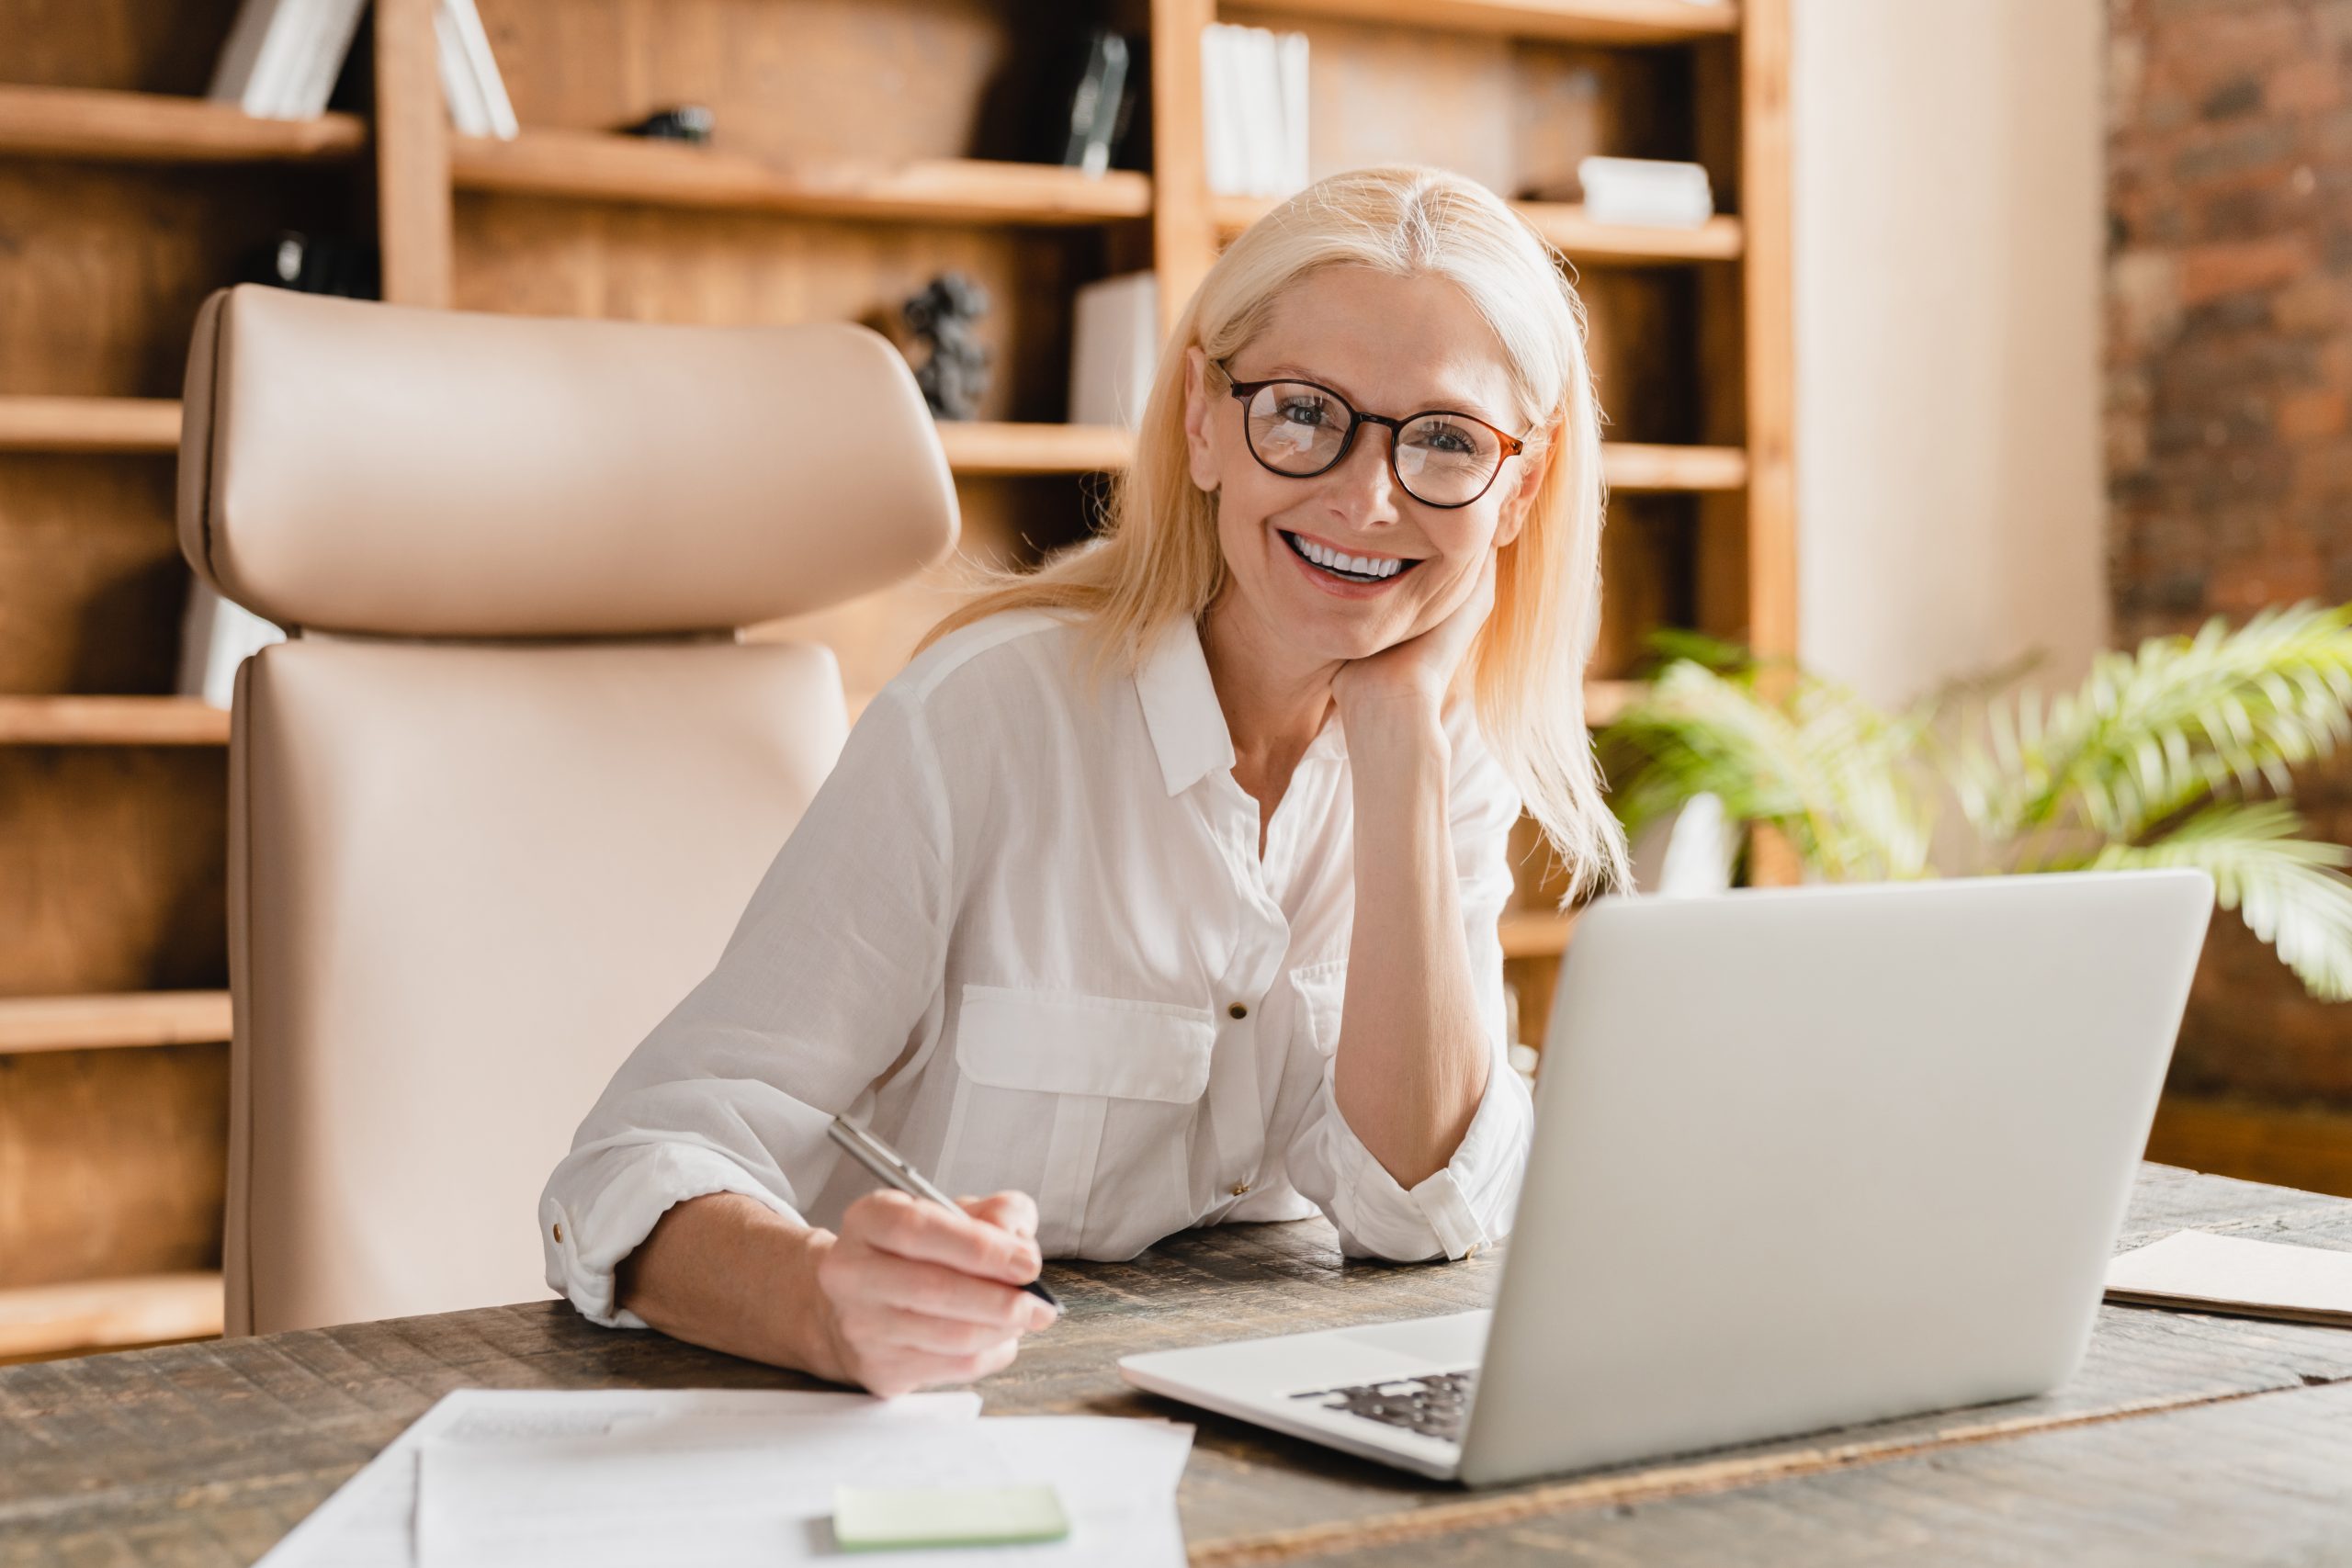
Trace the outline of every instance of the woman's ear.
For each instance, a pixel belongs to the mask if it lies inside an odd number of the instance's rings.
[[[1565,415],[1555,413],[1546,429],[1541,457],[1536,462],[1525,462],[1506,497],[1493,544],[1498,548],[1510,546],[1519,536],[1553,462],[1557,459],[1565,429]]]
[[[1186,348],[1184,434],[1186,440],[1189,474],[1195,485],[1204,492],[1215,493],[1221,484],[1210,414],[1213,407],[1208,384],[1209,368],[1204,351],[1196,344]]]

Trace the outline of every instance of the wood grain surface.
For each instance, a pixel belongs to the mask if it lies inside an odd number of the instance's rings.
[[[1050,1274],[1069,1314],[1008,1371],[979,1385],[989,1411],[1177,1416],[1200,1428],[1179,1501],[1194,1563],[1618,1562],[1814,1563],[1869,1560],[2164,1562],[2325,1560],[2352,1529],[2352,1333],[2136,1308],[2103,1308],[2086,1368],[2053,1395],[1473,1495],[1134,1393],[1117,1380],[1115,1358],[1133,1351],[1454,1311],[1485,1303],[1498,1277],[1498,1259],[1407,1267],[1342,1263],[1324,1224],[1306,1223],[1187,1232],[1127,1264],[1057,1266]],[[0,1369],[0,1564],[242,1564],[257,1556],[445,1392],[462,1387],[797,1386],[807,1380],[648,1335],[605,1331],[548,1303]],[[2142,1176],[2123,1246],[2188,1225],[2352,1250],[2352,1201],[2150,1167]]]

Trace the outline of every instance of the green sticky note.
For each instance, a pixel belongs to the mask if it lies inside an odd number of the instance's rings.
[[[1044,1483],[990,1487],[835,1487],[833,1525],[836,1546],[844,1551],[877,1551],[1044,1542],[1065,1539],[1069,1527],[1054,1486]]]

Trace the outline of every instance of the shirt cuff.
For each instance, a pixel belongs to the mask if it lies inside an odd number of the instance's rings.
[[[731,1157],[699,1145],[659,1141],[599,1151],[578,1167],[579,1153],[565,1161],[542,1195],[538,1215],[548,1284],[592,1321],[611,1327],[647,1328],[637,1314],[616,1306],[615,1269],[645,1240],[663,1214],[679,1202],[717,1192],[740,1192],[790,1219],[800,1217]]]
[[[1508,1235],[1532,1134],[1532,1100],[1526,1085],[1498,1052],[1491,1063],[1487,1085],[1472,1122],[1447,1164],[1408,1190],[1367,1150],[1332,1102],[1331,1157],[1340,1179],[1340,1208],[1356,1242],[1373,1255],[1401,1261],[1424,1259],[1440,1254],[1455,1260],[1498,1243]],[[1331,1092],[1332,1068],[1327,1065],[1326,1093]]]

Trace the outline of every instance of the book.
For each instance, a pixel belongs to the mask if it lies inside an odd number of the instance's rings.
[[[1701,227],[1713,215],[1713,200],[1707,171],[1697,163],[1593,156],[1579,161],[1577,177],[1587,218],[1597,222],[1655,227]]]
[[[218,62],[207,96],[214,101],[232,102],[255,118],[297,119],[314,118],[324,111],[356,33],[365,0],[243,0]]]
[[[510,140],[519,135],[519,122],[508,96],[474,0],[437,0],[435,20],[441,72],[454,125],[464,134]]]
[[[1158,291],[1155,273],[1145,271],[1112,276],[1082,287],[1076,292],[1072,342],[1069,420],[1071,423],[1114,425],[1132,429],[1137,425],[1149,395],[1159,350]]]
[[[1216,194],[1279,198],[1292,194],[1307,185],[1308,39],[1299,32],[1278,34],[1261,28],[1212,22],[1203,31],[1203,122],[1209,186]]]

